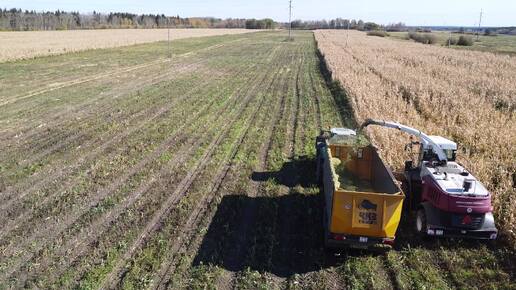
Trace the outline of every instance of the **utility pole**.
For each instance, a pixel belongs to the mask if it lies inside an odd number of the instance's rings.
[[[168,48],[169,56],[170,60],[172,58],[172,54],[170,42],[170,19],[171,18],[167,17],[167,21],[168,35],[167,40],[168,38]]]
[[[477,33],[477,41],[479,41],[481,26],[482,19],[483,15],[483,11],[481,8],[480,14],[479,25]]]
[[[292,24],[292,0],[289,0],[289,40],[291,40],[291,36]]]
[[[346,34],[346,47],[348,47],[349,38],[350,22],[352,20],[348,20],[348,22]]]

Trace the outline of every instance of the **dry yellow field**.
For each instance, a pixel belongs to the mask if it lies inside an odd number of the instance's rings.
[[[83,30],[61,31],[40,31],[18,32],[0,32],[0,62],[18,59],[29,58],[40,56],[66,53],[84,50],[93,49],[117,47],[159,41],[168,40],[168,33],[167,29],[107,29],[105,30]],[[238,34],[257,31],[256,30],[236,29],[170,29],[171,40],[184,38],[223,35],[230,34]]]
[[[401,42],[369,36],[360,32],[330,31],[317,31],[315,35],[320,49],[335,80],[339,81],[349,96],[357,121],[362,122],[366,117],[396,121],[423,130],[427,133],[452,138],[460,144],[460,161],[482,181],[492,191],[497,222],[505,237],[516,241],[516,150],[516,122],[515,118],[516,98],[516,57],[488,53],[457,50],[419,44]],[[404,152],[404,144],[408,142],[408,136],[380,128],[369,128],[368,132],[386,160],[398,169],[408,157]]]

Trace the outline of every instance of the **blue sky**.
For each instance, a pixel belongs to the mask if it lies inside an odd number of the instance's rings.
[[[485,14],[483,22],[484,26],[516,26],[516,0],[430,0],[426,1],[414,0],[393,0],[389,1],[381,0],[320,0],[316,1],[300,0],[293,0],[293,19],[311,20],[316,19],[329,19],[338,17],[368,20],[384,24],[401,21],[409,25],[446,25],[469,26],[478,25],[479,12],[482,8]],[[224,0],[215,1],[201,0],[171,0],[167,1],[153,0],[138,1],[134,0],[123,1],[119,0],[56,0],[52,1],[38,0],[0,0],[0,8],[15,8],[42,10],[54,10],[58,9],[70,11],[90,12],[94,10],[104,12],[116,11],[138,13],[163,13],[167,15],[179,15],[184,17],[199,16],[259,18],[270,17],[278,21],[288,21],[288,0],[264,0],[258,1]]]

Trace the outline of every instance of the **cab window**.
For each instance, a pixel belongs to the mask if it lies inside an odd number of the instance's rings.
[[[448,161],[455,161],[456,159],[456,150],[444,150],[445,153]]]

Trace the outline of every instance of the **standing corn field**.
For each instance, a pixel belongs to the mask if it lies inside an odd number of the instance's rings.
[[[349,95],[356,119],[360,122],[369,117],[398,121],[437,135],[449,136],[459,142],[461,149],[461,161],[487,185],[494,195],[493,203],[499,224],[505,236],[513,242],[516,237],[516,184],[516,154],[512,147],[516,144],[516,122],[513,117],[516,106],[516,57],[478,52],[463,51],[369,37],[360,32],[350,32],[348,46],[346,33],[335,31],[318,31],[315,35],[320,49],[335,80],[339,81]],[[403,153],[404,135],[385,132],[378,129],[369,129],[373,141],[380,149],[384,157],[392,166],[399,167],[406,158]]]

